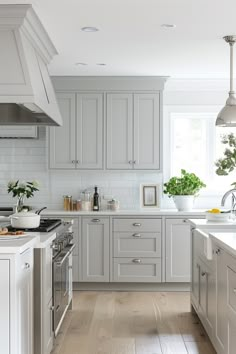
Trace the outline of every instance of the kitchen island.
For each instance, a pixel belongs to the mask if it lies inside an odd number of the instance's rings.
[[[191,220],[192,229],[192,275],[191,298],[191,303],[194,310],[198,315],[210,338],[218,354],[234,354],[236,345],[236,249],[236,222],[208,222],[205,220]]]
[[[19,238],[7,240],[0,239],[0,275],[1,293],[0,310],[1,314],[0,319],[0,323],[1,335],[0,340],[1,352],[5,354],[34,354],[34,347],[33,334],[34,327],[33,318],[34,310],[34,297],[33,293],[34,283],[34,249],[39,248],[47,250],[49,248],[52,241],[56,236],[55,230],[49,233],[35,233],[27,232],[23,235],[18,236]]]

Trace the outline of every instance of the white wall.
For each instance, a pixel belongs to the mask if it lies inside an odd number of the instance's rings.
[[[28,203],[37,207],[46,206],[49,208],[62,208],[62,196],[65,194],[71,194],[75,200],[78,198],[81,191],[88,187],[92,188],[97,184],[101,189],[101,194],[105,194],[112,195],[121,201],[121,207],[125,209],[135,208],[139,208],[139,185],[146,182],[157,183],[161,183],[166,180],[168,168],[168,151],[164,143],[164,174],[145,172],[102,172],[74,171],[57,171],[48,169],[48,150],[46,132],[46,128],[39,128],[39,139],[0,139],[0,205],[12,205],[13,201],[12,197],[7,194],[7,182],[12,179],[28,180],[37,179],[41,183],[40,192],[35,193],[35,197],[31,199]],[[228,86],[227,80],[168,80],[164,94],[164,129],[166,133],[165,137],[168,136],[168,112],[175,109],[176,105],[196,107],[204,105],[223,105],[227,96]],[[214,197],[199,197],[196,202],[195,206],[201,208],[210,207],[219,205],[221,195]],[[162,207],[174,207],[172,201],[168,198],[162,199]]]

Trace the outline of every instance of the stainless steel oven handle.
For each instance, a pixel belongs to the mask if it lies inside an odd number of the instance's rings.
[[[67,251],[63,258],[59,261],[55,261],[56,266],[60,267],[72,252],[75,247],[75,244],[71,245],[70,249]]]

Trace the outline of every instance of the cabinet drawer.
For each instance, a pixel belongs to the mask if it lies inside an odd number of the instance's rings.
[[[156,233],[134,232],[136,233],[128,232],[121,233],[117,232],[114,232],[114,246],[113,253],[114,257],[161,257],[161,233]]]
[[[114,258],[113,263],[114,270],[113,277],[113,281],[118,282],[161,282],[161,259],[151,258]]]
[[[133,218],[131,219],[114,219],[113,222],[113,230],[117,232],[130,232],[128,231],[135,232],[141,232],[139,231],[146,232],[160,232],[161,230],[161,219],[149,219]]]
[[[228,278],[228,299],[229,303],[228,305],[232,308],[233,308],[236,313],[236,272],[229,267],[227,267],[227,271],[228,275],[227,280]]]

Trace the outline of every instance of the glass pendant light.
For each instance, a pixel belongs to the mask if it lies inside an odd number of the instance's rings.
[[[230,87],[229,96],[226,102],[226,104],[219,113],[217,117],[216,124],[216,126],[231,127],[236,127],[236,100],[235,93],[233,89],[233,46],[236,41],[236,36],[232,35],[233,36],[225,36],[224,39],[230,46]]]

